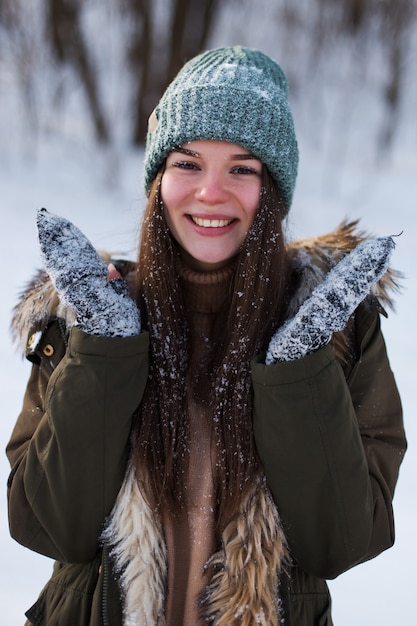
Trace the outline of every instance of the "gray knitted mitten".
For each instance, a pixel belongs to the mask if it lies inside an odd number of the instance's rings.
[[[108,269],[89,241],[76,226],[64,218],[51,214],[45,209],[39,209],[37,216],[38,235],[45,268],[57,290],[62,303],[74,309],[78,327],[89,334],[111,337],[125,337],[140,334],[140,315],[136,305],[129,294],[127,285],[123,279],[108,280]]]
[[[329,272],[325,280],[314,290],[309,298],[303,303],[295,316],[284,323],[276,332],[270,342],[266,357],[266,364],[299,359],[329,343],[333,333],[344,329],[349,318],[374,285],[383,275],[387,269],[389,260],[395,244],[391,236],[367,239],[348,254]]]

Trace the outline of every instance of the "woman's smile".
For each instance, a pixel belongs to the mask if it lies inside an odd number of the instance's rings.
[[[234,222],[234,219],[210,218],[204,218],[191,215],[189,217],[193,222],[195,224],[200,227],[213,229],[224,228],[228,226]]]
[[[161,196],[165,206],[167,224],[189,265],[198,270],[205,271],[222,267],[238,252],[252,224],[259,205],[263,164],[241,146],[222,141],[202,140],[190,142],[172,151],[167,158],[161,185]]]

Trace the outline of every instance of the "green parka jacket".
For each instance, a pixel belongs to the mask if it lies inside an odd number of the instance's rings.
[[[332,624],[327,580],[391,547],[394,540],[392,500],[400,466],[406,447],[400,400],[381,332],[378,307],[369,303],[360,306],[355,315],[356,357],[342,368],[331,345],[297,361],[266,366],[260,356],[251,363],[254,395],[254,434],[267,479],[282,519],[294,563],[289,572],[281,578],[280,594],[287,626],[328,626]],[[132,414],[140,402],[148,374],[148,333],[128,338],[93,337],[73,327],[69,335],[61,319],[50,319],[36,341],[29,341],[28,356],[33,364],[22,409],[6,451],[12,467],[8,487],[10,533],[22,545],[56,560],[54,572],[35,605],[26,613],[30,623],[39,626],[122,626],[121,600],[106,549],[99,543],[105,517],[109,515],[121,485],[127,465]]]

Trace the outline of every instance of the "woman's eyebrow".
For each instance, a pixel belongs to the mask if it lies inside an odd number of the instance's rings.
[[[259,160],[257,157],[249,153],[244,153],[246,154],[239,154],[231,155],[230,159],[233,160]]]
[[[172,152],[177,152],[183,154],[187,156],[191,156],[197,158],[201,158],[201,154],[198,152],[180,146],[173,148]],[[230,160],[259,160],[257,157],[249,153],[245,153],[243,154],[234,154],[229,157]]]
[[[201,154],[195,151],[191,150],[181,147],[177,147],[173,149],[172,152],[178,152],[185,155],[195,157],[201,157]]]

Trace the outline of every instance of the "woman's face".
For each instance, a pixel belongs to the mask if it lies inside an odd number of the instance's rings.
[[[237,253],[253,221],[259,205],[263,167],[261,162],[240,146],[223,141],[200,140],[186,143],[169,154],[161,184],[161,196],[166,208],[165,216],[171,233],[180,246],[187,264],[196,270],[203,271],[221,268]]]

